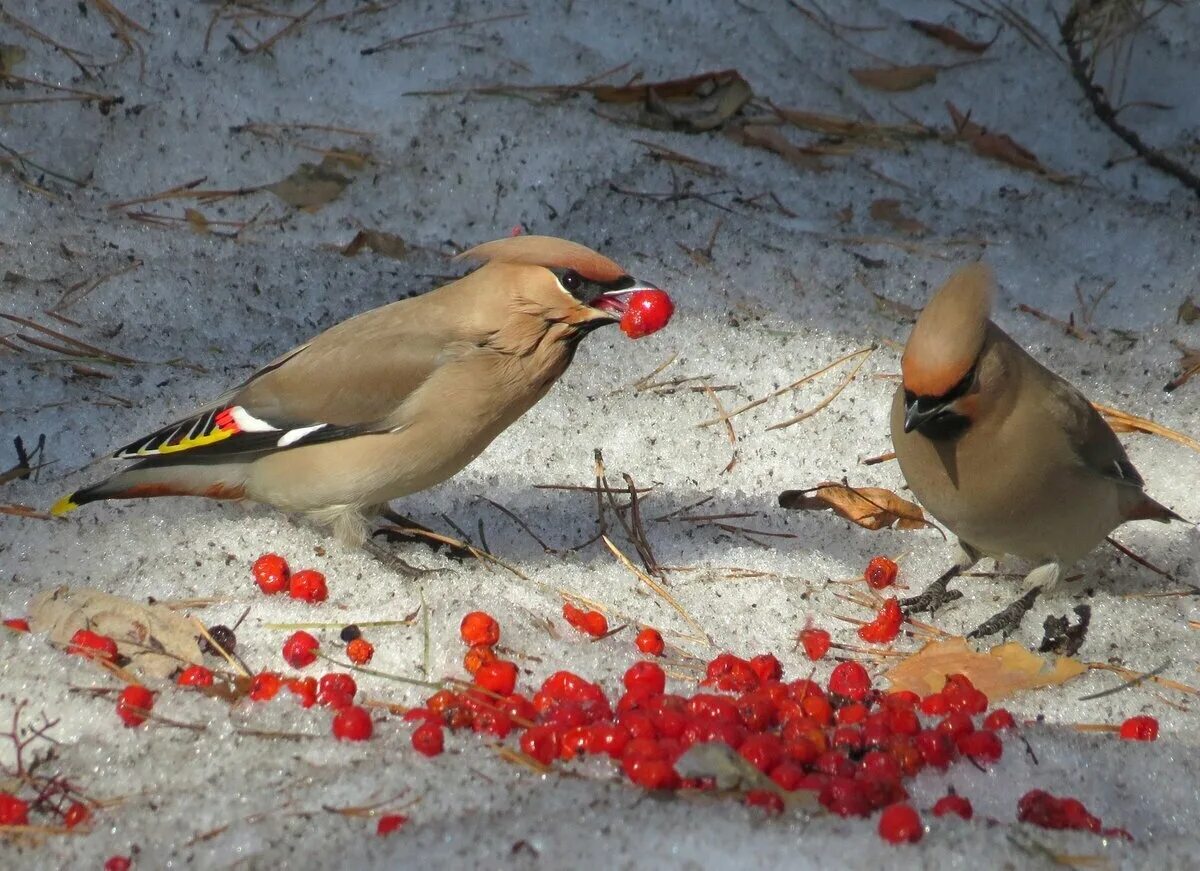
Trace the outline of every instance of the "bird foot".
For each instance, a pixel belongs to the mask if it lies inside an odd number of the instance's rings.
[[[1043,587],[1034,587],[1028,591],[1017,600],[967,634],[967,638],[981,638],[1000,632],[1005,639],[1019,627],[1024,617],[1043,591]]]
[[[380,545],[369,537],[363,544],[364,549],[387,567],[392,569],[405,576],[413,579],[417,579],[442,571],[438,569],[430,569],[411,565],[386,548]]]
[[[395,525],[388,523],[372,531],[372,538],[382,537],[390,543],[423,544],[436,553],[440,553],[458,562],[475,558],[475,554],[469,546],[452,544],[443,540],[423,527],[412,525]]]
[[[955,566],[933,582],[920,594],[900,600],[899,604],[906,615],[928,612],[931,616],[939,609],[950,602],[960,599],[964,594],[960,591],[947,589],[949,582],[959,574],[961,569]]]

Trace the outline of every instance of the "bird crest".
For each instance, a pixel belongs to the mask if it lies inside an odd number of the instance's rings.
[[[536,265],[551,269],[573,269],[588,281],[603,283],[615,281],[625,276],[625,270],[611,260],[583,245],[556,237],[532,235],[520,235],[483,243],[459,254],[455,259]]]
[[[973,367],[983,347],[995,288],[995,281],[991,269],[985,264],[977,262],[963,267],[956,271],[934,295],[917,320],[901,359],[904,388],[917,396],[934,397],[942,396],[956,386]]]

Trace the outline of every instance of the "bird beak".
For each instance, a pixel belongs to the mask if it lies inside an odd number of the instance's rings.
[[[632,286],[616,290],[604,292],[589,303],[589,307],[602,313],[605,319],[612,322],[619,322],[628,308],[630,298],[637,292],[651,290],[660,290],[656,286],[636,279]]]
[[[918,429],[927,423],[947,412],[947,403],[942,401],[925,399],[916,397],[910,400],[905,399],[905,416],[903,429],[906,434]]]

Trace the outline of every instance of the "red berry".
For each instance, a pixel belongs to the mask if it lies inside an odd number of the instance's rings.
[[[629,734],[622,726],[602,723],[591,727],[588,740],[587,751],[593,754],[603,753],[615,759],[620,758],[630,738]]]
[[[627,765],[623,762],[623,767],[630,780],[637,785],[649,790],[673,789],[678,783],[678,777],[671,764],[664,759],[656,758],[645,758],[632,761]]]
[[[464,670],[473,675],[477,673],[481,666],[485,664],[496,660],[496,655],[491,645],[472,645],[468,650],[464,657]]]
[[[845,661],[835,667],[830,677],[828,686],[830,693],[861,702],[871,687],[871,680],[865,668],[859,663],[852,661]]]
[[[501,696],[508,696],[514,691],[518,675],[517,667],[514,663],[503,660],[495,660],[480,666],[474,677],[474,682],[484,689]]]
[[[952,711],[936,726],[937,730],[956,738],[974,731],[974,725],[970,717],[962,712]]]
[[[782,678],[783,672],[782,666],[778,659],[772,654],[768,653],[754,656],[750,661],[750,666],[762,683],[778,681]]]
[[[9,792],[0,792],[0,825],[28,825],[28,803]]]
[[[118,650],[116,642],[111,638],[86,629],[81,629],[74,632],[68,649],[68,653],[85,656],[90,658],[107,660],[111,662],[116,660],[118,656]]]
[[[996,733],[988,730],[981,730],[957,736],[957,746],[960,753],[978,762],[997,762],[1003,755],[1003,745]]]
[[[744,800],[746,805],[761,808],[769,814],[781,814],[785,808],[781,795],[771,790],[763,789],[755,789],[747,792]]]
[[[131,727],[137,726],[144,722],[154,703],[154,694],[141,685],[132,684],[126,687],[119,695],[116,706],[117,713],[126,726]]]
[[[80,802],[73,802],[67,809],[63,816],[63,822],[66,828],[72,829],[88,821],[91,816],[91,811],[86,805]]]
[[[952,792],[936,801],[931,811],[937,818],[951,814],[955,814],[965,820],[970,820],[973,816],[973,808],[970,801],[964,796]]]
[[[880,590],[892,585],[895,581],[898,573],[898,566],[893,560],[882,556],[878,556],[871,559],[864,573],[865,578],[873,589]]]
[[[806,628],[799,633],[799,640],[804,649],[806,654],[811,661],[819,661],[831,647],[831,638],[829,632],[823,629],[813,628]]]
[[[129,871],[132,865],[132,861],[130,857],[115,855],[109,858],[104,864],[104,871]]]
[[[713,686],[726,692],[745,692],[757,688],[762,681],[752,666],[751,663],[730,653],[721,653],[707,664],[705,679],[701,682],[701,686]]]
[[[766,773],[775,767],[783,758],[783,744],[779,737],[770,733],[763,733],[749,735],[737,749],[739,754],[759,770]]]
[[[255,581],[264,594],[271,595],[281,592],[288,587],[289,577],[289,566],[282,556],[272,553],[261,555],[253,564],[251,570]]]
[[[861,639],[870,643],[888,643],[894,640],[899,633],[901,625],[905,620],[896,598],[892,597],[886,600],[874,620],[858,629],[857,633]]]
[[[602,613],[592,610],[586,610],[579,608],[568,602],[564,602],[563,609],[563,618],[571,625],[578,630],[593,637],[601,637],[608,632],[607,620]]]
[[[548,765],[559,756],[559,734],[550,726],[534,726],[523,733],[520,740],[522,752],[544,765]]]
[[[4,626],[16,631],[29,632],[30,628],[27,618],[9,618],[2,621]]]
[[[275,697],[283,685],[282,677],[278,673],[268,672],[263,672],[253,676],[248,696],[255,701],[268,701]]]
[[[658,289],[635,291],[628,299],[626,309],[620,320],[620,329],[633,340],[656,332],[666,326],[674,311],[673,302],[667,293]]]
[[[956,754],[956,746],[954,738],[945,732],[934,730],[923,730],[914,737],[914,745],[920,753],[926,764],[938,768],[945,768],[949,766]]]
[[[479,611],[473,611],[464,616],[460,625],[460,635],[464,642],[471,646],[481,645],[492,646],[498,643],[500,636],[500,627],[497,621],[489,614]]]
[[[989,713],[983,721],[983,728],[993,731],[998,731],[1015,728],[1016,724],[1014,717],[1008,710],[1002,708],[998,708]]]
[[[318,687],[317,702],[322,705],[339,709],[350,704],[357,692],[357,686],[352,676],[344,673],[327,673],[318,680]]]
[[[380,836],[386,836],[400,830],[408,820],[407,816],[400,814],[390,814],[379,818],[377,826],[377,834]]]
[[[886,807],[880,817],[878,830],[881,837],[888,842],[895,844],[919,842],[923,836],[924,830],[919,814],[908,804],[899,803]]]
[[[316,704],[318,691],[316,678],[310,676],[305,678],[294,677],[286,680],[285,685],[289,691],[295,695],[302,707],[308,708]]]
[[[293,598],[311,602],[318,602],[325,601],[328,595],[325,576],[320,571],[305,569],[291,575],[289,581],[289,595]]]
[[[424,756],[431,757],[441,754],[444,748],[444,734],[441,727],[435,723],[427,722],[417,728],[410,737],[413,748]]]
[[[335,715],[332,722],[332,733],[338,740],[359,741],[369,739],[373,731],[373,726],[370,714],[367,710],[358,706],[352,705],[338,711]]]
[[[920,704],[920,708],[923,713],[930,716],[939,716],[944,715],[949,712],[950,708],[946,696],[941,693],[934,693],[925,697]]]
[[[1119,734],[1121,739],[1137,741],[1153,741],[1157,738],[1159,729],[1158,722],[1153,716],[1134,716],[1124,721],[1121,726]]]
[[[212,685],[214,681],[214,676],[211,670],[202,665],[195,664],[189,666],[181,673],[177,679],[177,684],[181,686],[207,687]]]
[[[655,695],[663,693],[665,689],[666,677],[665,673],[661,667],[653,662],[639,661],[631,666],[625,673],[623,677],[624,685],[630,693],[639,693],[647,695]]]
[[[638,634],[635,640],[635,644],[639,651],[645,654],[655,656],[659,656],[663,655],[665,645],[661,634],[656,630],[649,627],[645,627]]]
[[[305,630],[295,632],[285,640],[282,649],[283,658],[294,668],[303,668],[315,662],[317,658],[316,652],[320,645],[319,640]]]
[[[347,657],[354,663],[358,665],[365,665],[371,661],[374,653],[374,646],[363,637],[358,637],[347,644],[346,651]]]

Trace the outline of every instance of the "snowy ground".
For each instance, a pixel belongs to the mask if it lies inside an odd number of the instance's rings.
[[[446,255],[519,226],[592,244],[674,295],[679,311],[669,330],[634,344],[612,329],[592,336],[554,392],[454,480],[397,507],[442,530],[450,518],[532,579],[411,550],[405,557],[444,571],[415,583],[268,509],[175,500],[89,507],[63,522],[5,517],[0,522],[0,614],[21,614],[37,592],[70,583],[136,598],[217,600],[193,612],[211,626],[250,613],[238,633],[243,657],[256,668],[280,667],[278,621],[399,619],[426,603],[428,649],[422,625],[371,631],[379,670],[417,677],[461,674],[456,626],[464,611],[483,606],[499,617],[528,687],[559,666],[615,684],[633,654],[628,630],[599,645],[547,635],[546,617],[561,629],[559,587],[674,631],[687,627],[598,544],[564,558],[549,553],[480,496],[505,504],[555,548],[586,540],[596,527],[590,495],[533,488],[536,483],[591,484],[593,448],[601,448],[611,476],[656,486],[644,509],[657,517],[711,496],[704,513],[754,512],[738,524],[791,537],[758,539],[678,520],[648,524],[659,561],[672,567],[672,591],[723,650],[778,653],[792,677],[807,671],[792,641],[809,618],[852,640],[832,614],[866,615],[833,595],[877,553],[902,554],[902,582],[920,588],[947,565],[953,551],[935,532],[867,532],[826,514],[785,514],[774,506],[778,491],[835,479],[900,489],[896,464],[859,464],[889,449],[885,415],[907,323],[870,293],[917,308],[956,263],[983,255],[1000,275],[997,321],[1039,357],[1101,401],[1198,436],[1197,382],[1164,394],[1179,357],[1171,341],[1200,346],[1200,326],[1177,323],[1176,309],[1198,286],[1197,199],[1177,183],[1146,167],[1094,119],[1062,59],[1006,23],[950,2],[825,3],[847,47],[784,1],[404,4],[381,13],[319,22],[355,4],[330,0],[265,52],[242,53],[287,21],[220,18],[204,43],[217,3],[122,2],[140,50],[124,58],[100,4],[15,3],[6,12],[106,67],[94,78],[0,13],[0,41],[25,49],[17,75],[124,98],[107,112],[71,101],[0,106],[0,143],[38,166],[8,163],[0,188],[0,308],[142,362],[128,367],[1,345],[0,445],[48,437],[40,479],[2,484],[0,501],[42,507],[110,467],[77,470],[122,442],[186,412],[283,350],[355,312],[434,286],[459,270]],[[74,690],[115,683],[31,636],[0,635],[0,722],[20,699],[60,720],[57,764],[99,798],[121,798],[86,835],[0,842],[3,865],[95,867],[108,855],[137,851],[139,867],[479,865],[755,867],[908,861],[948,868],[1051,864],[1043,848],[1127,867],[1185,867],[1199,846],[1195,698],[1146,686],[1089,702],[1078,698],[1117,684],[1107,672],[1013,699],[1009,708],[1047,722],[1026,732],[1040,765],[1013,746],[991,775],[964,765],[919,783],[914,802],[925,809],[951,782],[976,803],[975,823],[932,822],[924,842],[900,855],[874,835],[874,821],[764,817],[737,805],[649,798],[597,764],[575,777],[536,777],[461,734],[437,760],[417,758],[397,717],[381,717],[374,741],[352,747],[329,741],[327,715],[282,700],[250,711],[181,692],[163,692],[157,712],[208,730],[120,728],[108,700]],[[961,144],[927,141],[825,157],[821,173],[715,133],[658,132],[621,123],[588,96],[406,96],[407,91],[578,82],[625,63],[652,81],[734,66],[763,99],[791,108],[949,129],[945,100],[1028,148],[1067,185],[984,159]],[[1103,548],[1075,569],[1085,577],[1040,603],[1015,638],[1036,647],[1044,618],[1088,601],[1095,616],[1081,655],[1196,684],[1200,612],[1190,597],[1126,598],[1200,580],[1195,529],[1142,524],[1119,531],[1121,541],[1177,577],[1170,582]],[[1168,104],[1127,108],[1121,119],[1166,148],[1194,140],[1199,112],[1200,8],[1167,9],[1134,41],[1123,99]],[[313,214],[291,210],[267,192],[207,205],[176,200],[111,211],[107,206],[204,177],[204,189],[270,184],[318,155],[304,145],[367,152],[372,158],[338,199]],[[785,430],[766,428],[818,403],[843,376],[836,373],[736,418],[737,464],[723,429],[695,427],[714,412],[706,393],[636,391],[631,385],[675,355],[659,379],[708,375],[728,408],[763,395],[871,342],[883,343],[854,383],[820,414]],[[906,27],[912,17],[944,21],[981,40],[1000,34],[980,62],[941,71],[936,83],[903,94],[865,90],[846,71],[880,62],[953,64],[970,59]],[[1107,823],[1131,830],[1132,845],[1016,825],[1015,799],[1032,786],[1077,795]],[[1154,496],[1192,519],[1200,516],[1195,452],[1144,434],[1126,441]],[[320,609],[256,595],[246,567],[270,549],[328,573],[332,598]],[[1015,597],[1012,580],[982,578],[936,622],[964,632]],[[1075,732],[1063,724],[1114,722],[1143,711],[1161,719],[1163,738],[1146,746]],[[212,221],[258,219],[236,239],[133,220],[130,210],[180,218],[190,206]],[[403,260],[337,253],[361,226],[401,235],[413,247]],[[376,839],[373,820],[323,811],[392,800],[414,819],[401,835]],[[1110,283],[1083,341],[1016,309],[1022,302],[1064,320]],[[928,230],[915,238],[869,215],[877,199],[893,198]],[[359,54],[391,37],[511,12],[524,15],[416,37],[395,49]],[[352,128],[370,135],[287,129],[272,140],[232,127],[296,122]],[[73,285],[129,267],[62,309],[77,328],[45,315]],[[420,693],[381,679],[361,681],[370,696],[412,705]],[[293,742],[233,735],[241,722],[321,737]],[[1015,4],[1058,51],[1054,18],[1039,2]],[[646,142],[716,166],[708,175],[653,157]],[[29,84],[0,92],[0,104],[52,93]]]

